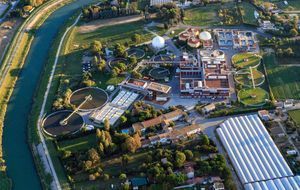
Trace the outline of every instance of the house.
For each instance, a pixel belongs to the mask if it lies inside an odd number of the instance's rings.
[[[204,106],[202,110],[203,110],[203,113],[208,114],[206,113],[210,113],[210,112],[215,110],[216,109],[215,104],[211,103],[212,104],[209,104],[205,106]]]
[[[293,104],[294,100],[292,99],[287,99],[284,103],[284,108],[290,108],[294,106],[294,102]]]
[[[195,176],[194,172],[194,168],[190,166],[185,168],[185,173],[188,179],[193,179]]]
[[[213,190],[225,190],[224,184],[221,182],[215,182],[213,185]]]
[[[163,144],[167,143],[171,141],[175,141],[180,139],[188,137],[201,131],[200,127],[198,125],[194,124],[195,125],[192,125],[180,128],[181,129],[175,129],[171,131],[170,131],[160,134],[149,137],[150,143],[153,144],[161,143]]]
[[[145,132],[146,129],[150,127],[160,125],[164,127],[164,126],[168,126],[170,122],[175,121],[179,119],[183,116],[185,112],[180,109],[178,109],[171,112],[164,114],[161,115],[155,118],[141,122],[134,123],[132,126],[134,132],[141,131],[141,132]]]
[[[271,120],[271,116],[269,115],[269,111],[265,110],[262,110],[258,111],[258,114],[261,119],[261,120],[266,121],[267,121]]]
[[[140,188],[148,185],[148,181],[147,178],[141,177],[137,178],[134,178],[130,179],[130,184],[133,190],[136,190]]]

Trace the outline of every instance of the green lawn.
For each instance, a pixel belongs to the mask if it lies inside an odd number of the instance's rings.
[[[244,105],[249,106],[253,105],[253,106],[257,105],[264,104],[266,99],[270,98],[269,97],[267,92],[261,88],[258,87],[254,89],[252,88],[248,89],[244,89],[240,91],[239,91],[238,95],[239,99]]]
[[[58,143],[58,147],[62,150],[70,151],[73,152],[83,150],[87,150],[91,148],[91,147],[95,147],[97,143],[96,135],[94,134],[89,134],[89,135],[81,137],[79,137],[74,139],[59,141]]]
[[[250,66],[253,67],[257,66],[260,62],[261,57],[252,53],[241,53],[234,55],[232,58],[233,63],[236,67],[241,68],[249,68]]]
[[[78,45],[87,47],[92,42],[95,40],[98,40],[110,47],[117,43],[119,43],[124,44],[125,42],[130,43],[131,43],[131,37],[135,34],[141,34],[142,36],[142,42],[145,42],[151,40],[153,36],[154,35],[144,30],[144,22],[142,21],[138,21],[136,22],[116,25],[110,26],[102,27],[92,32],[88,33],[76,33],[76,37],[74,40],[74,44],[78,44]],[[159,32],[163,31],[163,29],[157,27],[155,31]]]
[[[220,21],[217,15],[217,10],[221,7],[218,5],[214,4],[212,5],[208,5],[205,7],[198,7],[185,10],[185,14],[184,23],[188,25],[197,26],[202,26],[215,25],[219,23]]]
[[[299,75],[300,71],[300,67],[293,67],[285,66],[277,62],[277,60],[274,54],[272,54],[266,55],[268,54],[264,55],[264,63],[266,67],[270,86],[275,99],[281,99],[279,100],[292,98],[293,99],[300,99],[300,79]]]
[[[239,4],[239,8],[240,8],[243,20],[244,23],[254,25],[258,25],[257,19],[255,18],[254,13],[256,9],[255,8],[253,5],[247,2],[243,2]]]
[[[292,111],[288,111],[289,116],[293,119],[292,120],[296,122],[296,124],[300,126],[300,110],[290,110]]]

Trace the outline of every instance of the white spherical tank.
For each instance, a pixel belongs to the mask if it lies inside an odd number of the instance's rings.
[[[153,38],[152,42],[152,46],[156,49],[160,49],[164,47],[165,45],[165,41],[163,37],[157,36],[154,38]]]
[[[206,41],[211,40],[212,37],[210,33],[206,31],[202,31],[204,32],[201,32],[199,36],[201,40],[202,40]]]

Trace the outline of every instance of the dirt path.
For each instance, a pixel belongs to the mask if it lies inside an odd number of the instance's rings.
[[[84,24],[79,27],[78,28],[78,32],[81,33],[87,33],[92,32],[104,26],[110,26],[119,24],[123,24],[133,22],[138,21],[143,19],[143,16],[139,15],[134,15],[132,16],[120,17],[116,18],[106,19],[101,19],[89,22],[89,23]]]

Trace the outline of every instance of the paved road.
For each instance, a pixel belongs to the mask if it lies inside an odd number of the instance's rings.
[[[18,4],[20,0],[18,0],[13,2],[12,1],[12,5],[10,9],[9,8],[9,12],[8,10],[2,18],[0,18],[0,24],[5,20],[12,10],[14,10],[17,5]]]
[[[218,149],[219,153],[225,156],[227,164],[231,170],[233,177],[234,181],[236,184],[238,189],[243,189],[242,185],[235,171],[232,166],[228,156],[221,143],[216,136],[216,132],[215,131],[217,127],[227,119],[236,116],[224,116],[226,117],[222,117],[216,118],[206,119],[202,117],[198,117],[194,119],[193,124],[199,124],[199,126],[202,132],[208,136],[208,137],[214,141]],[[250,113],[249,115],[253,114],[254,113]]]

